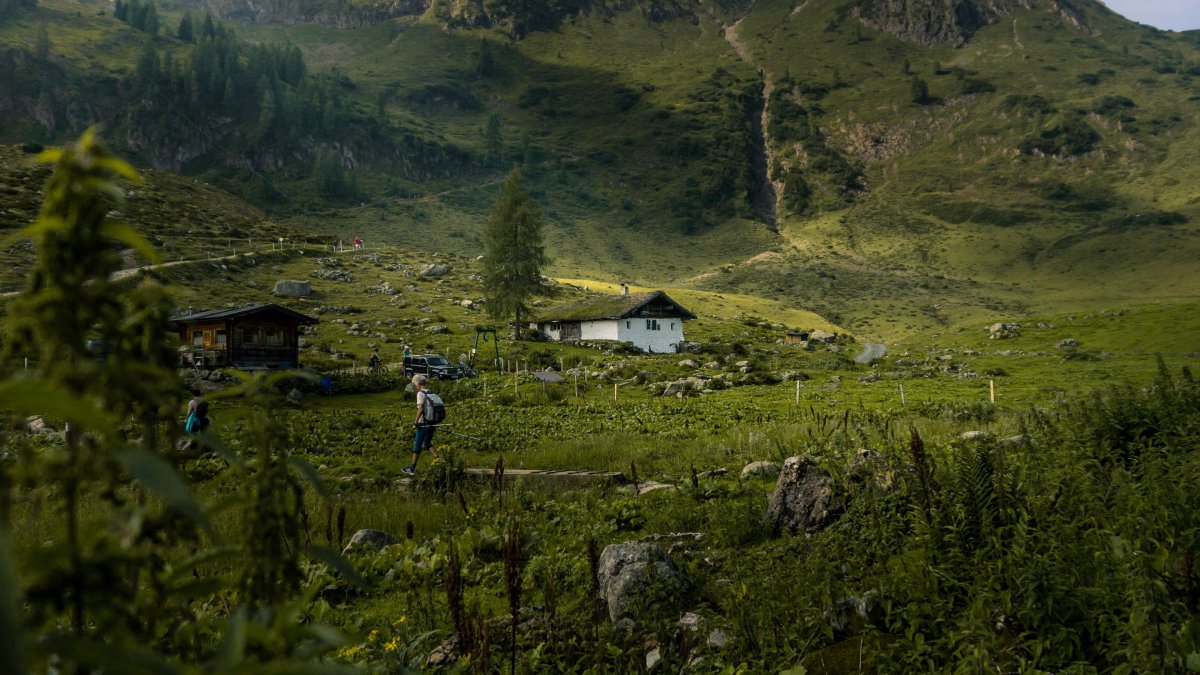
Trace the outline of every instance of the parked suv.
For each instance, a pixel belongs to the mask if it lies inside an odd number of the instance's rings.
[[[415,374],[425,374],[428,378],[457,380],[462,376],[458,367],[453,365],[440,355],[434,354],[424,354],[422,355],[413,355],[403,358],[403,371],[405,376],[411,376]]]

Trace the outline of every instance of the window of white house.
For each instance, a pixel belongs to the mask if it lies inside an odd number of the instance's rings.
[[[656,319],[646,319],[646,328],[649,330],[660,330],[660,325]]]
[[[652,326],[652,323],[650,319],[646,319],[646,330],[650,330]]]
[[[631,328],[631,321],[626,321],[626,327],[627,329]]]
[[[675,329],[675,322],[671,322],[670,327],[671,331]]]
[[[216,344],[224,347],[227,343],[227,334],[225,330],[217,330],[215,336],[216,340]]]
[[[204,342],[203,337],[203,331],[196,330],[192,332],[192,345],[198,347],[202,347]]]

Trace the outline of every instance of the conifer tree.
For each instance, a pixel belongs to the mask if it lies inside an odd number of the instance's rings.
[[[485,134],[485,161],[490,165],[494,166],[500,164],[502,156],[501,119],[499,115],[493,114],[489,119]]]
[[[495,319],[514,318],[514,332],[516,339],[520,339],[522,313],[528,313],[527,301],[542,292],[541,271],[548,261],[543,244],[542,217],[539,207],[524,187],[520,172],[514,169],[505,180],[484,231],[484,289],[488,314]]]
[[[186,42],[194,42],[193,20],[190,13],[185,13],[178,26],[177,35],[180,40]]]

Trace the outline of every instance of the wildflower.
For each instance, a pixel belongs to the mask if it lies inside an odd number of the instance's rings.
[[[377,630],[372,630],[369,634],[367,640],[368,643],[374,643],[378,637],[379,631]]]
[[[401,627],[401,625],[405,623],[407,619],[406,615],[403,615],[393,622],[393,626],[397,628]]]
[[[396,652],[399,647],[399,637],[394,637],[384,645],[384,650],[389,653]]]

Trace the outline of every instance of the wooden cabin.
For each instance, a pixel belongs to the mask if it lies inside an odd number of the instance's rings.
[[[319,323],[317,319],[276,304],[255,304],[239,308],[201,312],[172,318],[170,322],[178,328],[181,342],[180,353],[181,366],[205,368],[233,367],[242,370],[287,369],[299,367],[299,326]]]

